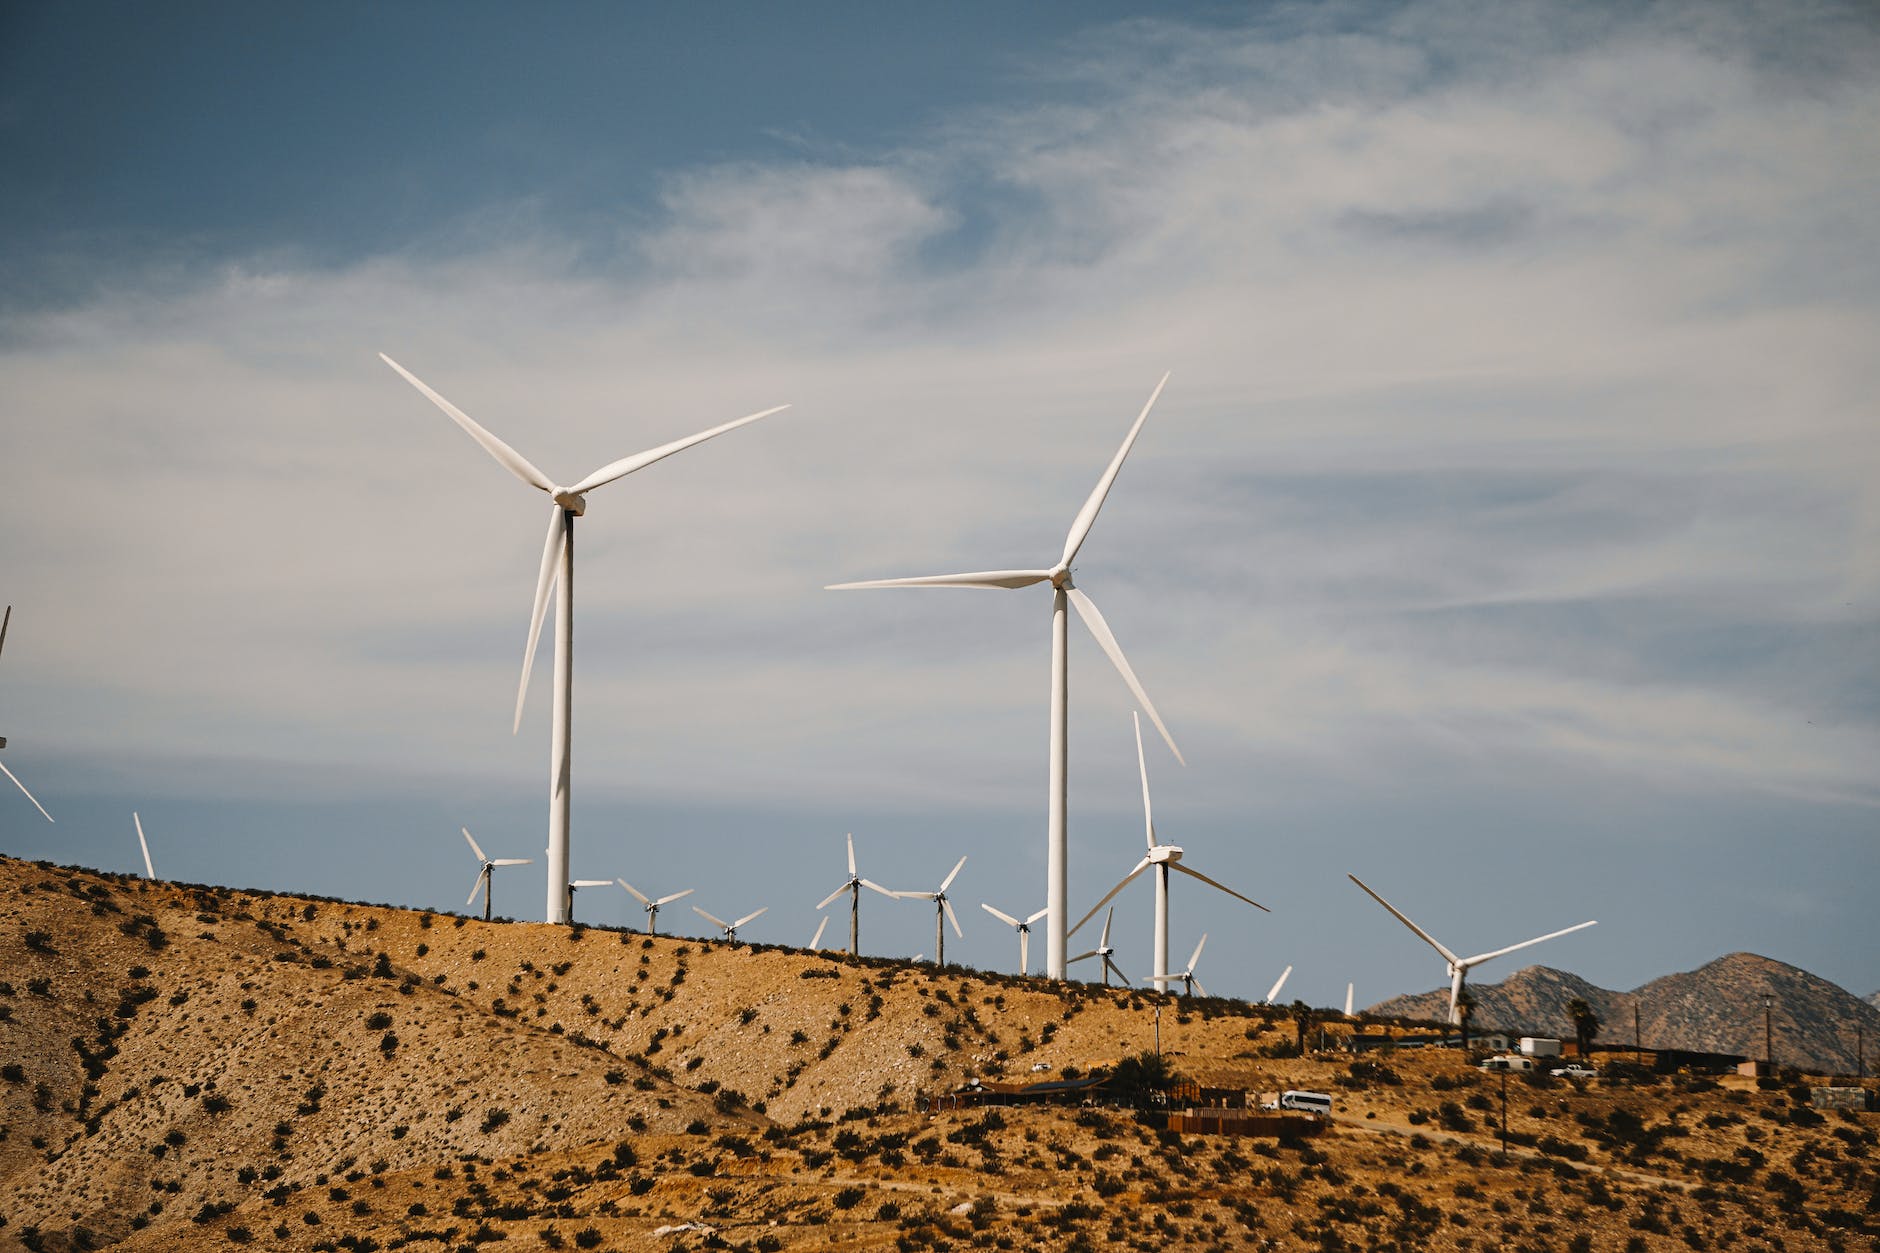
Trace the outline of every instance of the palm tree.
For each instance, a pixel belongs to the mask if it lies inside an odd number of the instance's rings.
[[[1295,1026],[1296,1032],[1298,1052],[1302,1058],[1305,1053],[1305,1037],[1316,1018],[1315,1011],[1301,999],[1296,999],[1289,1008],[1289,1012]]]
[[[1601,1022],[1587,1001],[1581,998],[1574,998],[1568,1003],[1567,1012],[1575,1029],[1578,1055],[1583,1059],[1590,1056],[1592,1044],[1601,1026]]]
[[[1469,1028],[1476,1006],[1476,1002],[1472,992],[1464,985],[1456,1001],[1457,1016],[1460,1032],[1462,1051],[1466,1053],[1469,1048]]]

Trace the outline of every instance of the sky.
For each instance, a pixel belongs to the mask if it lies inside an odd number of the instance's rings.
[[[1172,374],[1075,565],[1188,759],[1147,743],[1159,835],[1270,914],[1178,880],[1170,950],[1210,937],[1198,973],[1212,993],[1257,997],[1291,964],[1285,998],[1365,1004],[1444,983],[1441,961],[1344,878],[1353,871],[1460,952],[1483,951],[1595,917],[1600,926],[1481,968],[1483,982],[1538,960],[1620,990],[1744,949],[1796,964],[1863,994],[1880,987],[1880,352],[1880,16],[1858,3],[1481,4],[563,5],[7,6],[0,25],[0,600],[15,607],[0,666],[3,757],[58,820],[0,792],[0,853],[134,871],[136,809],[163,877],[458,910],[478,868],[457,830],[535,865],[499,873],[497,913],[541,916],[551,664],[543,649],[520,734],[510,723],[542,535],[542,504],[377,358],[385,351],[563,483],[638,450],[780,403],[793,408],[591,493],[577,536],[573,873],[675,892],[725,918],[768,906],[745,939],[806,944],[854,833],[863,874],[896,889],[931,889],[963,855],[949,959],[1010,970],[1017,942],[979,903],[1019,915],[1043,907],[1050,593],[822,590],[844,580],[1051,564],[1079,507],[1163,372]],[[1079,914],[1135,863],[1144,841],[1129,692],[1078,623],[1071,634],[1070,897]],[[932,952],[930,905],[865,899],[864,952]],[[1118,964],[1149,974],[1148,879],[1117,898]],[[616,926],[641,916],[619,888],[582,893],[576,916]],[[681,904],[661,925],[704,929]]]

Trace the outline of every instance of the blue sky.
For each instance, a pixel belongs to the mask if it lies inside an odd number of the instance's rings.
[[[498,884],[500,912],[538,911],[547,725],[546,653],[519,737],[507,725],[540,539],[539,504],[376,359],[387,351],[558,478],[778,402],[794,409],[594,493],[579,534],[574,872],[696,894],[721,917],[770,906],[748,938],[804,943],[853,829],[869,877],[928,887],[963,853],[961,959],[1009,966],[1015,944],[976,904],[1022,913],[1042,905],[1048,595],[822,592],[826,582],[1046,560],[1157,377],[1171,380],[1077,565],[1190,760],[1150,747],[1160,832],[1274,914],[1177,891],[1173,949],[1208,931],[1208,988],[1256,996],[1290,963],[1294,991],[1325,1004],[1435,986],[1441,971],[1343,877],[1353,870],[1456,946],[1477,951],[1596,916],[1602,925],[1532,954],[1617,988],[1745,947],[1869,992],[1880,926],[1859,888],[1880,873],[1880,446],[1876,443],[1880,24],[1860,5],[1584,5],[1202,6],[1135,16],[1124,6],[614,6],[14,7],[0,21],[0,395],[0,599],[16,606],[0,674],[5,758],[60,820],[0,795],[0,850],[131,870],[139,809],[163,874],[447,908],[476,872],[456,828],[538,864]],[[1086,637],[1072,638],[1072,898],[1090,902],[1133,862],[1141,835],[1127,692]],[[932,947],[925,908],[870,900],[864,948],[909,954]],[[1123,969],[1147,972],[1148,885],[1119,899]],[[593,921],[637,919],[619,891],[581,899]]]

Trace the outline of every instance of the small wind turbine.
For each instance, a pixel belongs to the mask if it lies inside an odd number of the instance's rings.
[[[620,886],[641,903],[647,915],[647,936],[657,935],[656,926],[657,913],[663,906],[693,893],[696,889],[687,889],[656,899],[650,899],[623,879],[616,879]]]
[[[1460,1023],[1458,1003],[1469,970],[1491,959],[1555,938],[1596,925],[1595,919],[1496,950],[1465,958],[1458,956],[1398,910],[1354,875],[1347,874],[1352,881],[1445,958],[1451,983],[1449,1021],[1452,1025]]]
[[[733,922],[727,923],[695,905],[692,909],[721,930],[726,941],[734,945],[736,944],[738,930],[768,910],[767,905]]]
[[[1021,962],[1021,976],[1028,975],[1028,944],[1031,925],[1049,914],[1048,908],[1040,910],[1021,921],[995,908],[989,904],[982,902],[982,908],[1016,930],[1019,939]]]
[[[1287,981],[1294,967],[1289,964],[1263,999],[1261,1003],[1265,1005],[1273,1005],[1281,990]]]
[[[1143,981],[1158,983],[1165,992],[1169,983],[1180,982],[1184,985],[1184,996],[1193,996],[1197,992],[1204,997],[1208,995],[1194,974],[1199,958],[1208,937],[1205,932],[1201,937],[1184,971],[1164,976],[1151,976]]]
[[[1073,606],[1179,761],[1182,756],[1094,602],[1073,583],[1071,567],[1149,413],[1169,378],[1162,376],[1122,444],[1074,520],[1057,563],[1048,569],[1006,570],[879,580],[831,585],[829,590],[900,587],[943,587],[1008,590],[1048,582],[1053,588],[1053,605],[1048,802],[1047,906],[1048,910],[1046,976],[1056,980],[1065,978],[1068,875],[1067,799],[1068,795],[1068,647],[1067,606]]]
[[[602,879],[592,879],[588,880],[572,880],[567,884],[566,911],[565,922],[574,923],[573,912],[574,895],[579,889],[600,886],[611,886],[614,881]]]
[[[146,870],[146,878],[153,881],[155,877],[148,846],[138,813],[134,811],[133,816],[134,824],[139,841]]]
[[[484,921],[491,920],[491,888],[494,868],[530,864],[533,859],[492,859],[487,856],[465,827],[462,832],[473,853],[482,864],[472,890],[466,901],[467,906],[474,902],[479,891],[484,895]]]
[[[820,920],[816,930],[808,946],[811,951],[820,951],[820,941],[830,920],[829,915],[824,915]]]
[[[550,587],[557,587],[553,710],[551,736],[551,772],[546,920],[553,923],[570,921],[572,894],[554,892],[554,883],[566,881],[570,853],[573,554],[574,520],[585,513],[585,494],[704,441],[780,411],[788,405],[765,410],[607,464],[570,487],[557,486],[541,470],[382,352],[380,358],[447,414],[491,456],[525,484],[550,494],[553,502],[522,669],[512,733],[519,728],[533,660],[545,615]]]
[[[1156,872],[1154,951],[1154,969],[1157,974],[1166,974],[1168,969],[1169,894],[1170,870],[1178,871],[1266,912],[1267,908],[1183,863],[1184,850],[1179,846],[1159,842],[1153,821],[1149,784],[1138,715],[1132,712],[1137,745],[1148,849],[1143,859],[1084,916],[1069,930],[1072,935],[1141,873],[1154,866]]]
[[[50,823],[54,821],[51,816],[26,787],[6,766],[4,762],[0,762],[0,773],[4,773]],[[3,650],[7,628],[10,623],[10,605],[5,608],[4,616],[0,616],[0,650]],[[0,750],[6,747],[6,738],[0,735]]]
[[[1100,957],[1104,987],[1109,985],[1109,975],[1113,971],[1126,987],[1130,982],[1128,976],[1113,962],[1112,955],[1114,951],[1109,942],[1110,932],[1114,912],[1113,907],[1105,922],[1099,946],[1095,949],[1069,959],[1073,963],[1093,957]]]
[[[936,967],[944,967],[944,923],[950,922],[957,936],[964,937],[947,896],[947,890],[967,860],[967,856],[963,856],[937,889],[930,892],[914,891],[898,891],[891,894],[899,898],[932,900],[936,907]]]
[[[858,952],[859,918],[859,890],[865,887],[892,898],[895,893],[857,874],[852,833],[847,836],[848,879],[816,906],[819,910],[824,909],[845,891],[851,894],[851,916],[849,930],[849,954],[854,957]]]

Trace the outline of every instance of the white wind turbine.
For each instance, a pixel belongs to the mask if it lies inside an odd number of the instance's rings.
[[[944,923],[950,922],[957,936],[964,937],[947,895],[947,890],[967,860],[967,856],[963,856],[935,891],[896,891],[891,894],[897,898],[930,900],[936,904],[936,968],[945,967],[944,952]]]
[[[565,922],[573,923],[573,905],[575,893],[580,889],[585,888],[603,886],[611,886],[614,881],[605,879],[583,879],[569,881],[567,885]]]
[[[1492,959],[1555,938],[1596,925],[1595,919],[1496,950],[1465,958],[1458,956],[1398,910],[1354,875],[1347,874],[1352,881],[1445,958],[1451,983],[1449,1020],[1452,1025],[1460,1023],[1458,1003],[1469,969]]]
[[[4,762],[0,762],[0,773],[4,773],[50,823],[54,821],[51,816],[26,787],[6,766]],[[3,651],[7,628],[10,623],[10,605],[5,608],[4,616],[0,618],[0,651]],[[0,750],[6,747],[6,738],[0,735]]]
[[[474,902],[480,890],[484,898],[484,921],[491,921],[491,904],[493,869],[502,867],[531,864],[532,859],[492,859],[487,856],[465,827],[462,832],[472,852],[482,864],[472,890],[466,901],[466,906]]]
[[[512,733],[519,728],[533,660],[546,611],[549,588],[557,587],[550,787],[546,920],[552,923],[570,921],[572,894],[556,891],[556,883],[566,884],[570,851],[573,558],[574,520],[585,513],[585,494],[701,442],[780,411],[788,405],[768,409],[610,463],[569,487],[556,486],[543,472],[385,354],[382,359],[449,416],[491,456],[524,483],[550,495],[553,502],[522,669]]]
[[[1028,944],[1031,925],[1048,915],[1048,909],[1042,909],[1021,920],[1006,914],[987,903],[982,902],[982,908],[1016,930],[1019,939],[1021,962],[1021,976],[1028,975]]]
[[[859,918],[859,890],[865,887],[892,898],[897,894],[857,874],[852,833],[847,836],[848,879],[816,906],[820,910],[825,908],[846,891],[851,894],[851,916],[849,930],[849,954],[854,957],[858,952]]]
[[[693,893],[696,889],[687,889],[655,899],[650,899],[622,878],[616,880],[621,887],[641,903],[647,915],[647,936],[657,935],[656,926],[657,914],[662,907]]]
[[[1265,1005],[1273,1005],[1294,968],[1289,964],[1263,999],[1261,1003]]]
[[[1159,975],[1168,973],[1169,886],[1171,869],[1187,875],[1266,912],[1267,908],[1183,863],[1184,850],[1178,845],[1159,843],[1153,820],[1149,785],[1138,716],[1132,712],[1138,750],[1147,843],[1146,854],[1125,877],[1069,930],[1072,935],[1140,874],[1154,866],[1156,872],[1155,883],[1154,971]]]
[[[695,905],[691,907],[694,911],[720,929],[725,940],[735,946],[738,930],[767,911],[767,905],[733,922],[727,923]]]
[[[1195,969],[1208,936],[1205,932],[1200,938],[1184,971],[1163,976],[1150,976],[1143,981],[1157,983],[1166,993],[1168,984],[1178,982],[1184,985],[1184,996],[1192,996],[1197,993],[1205,997],[1208,993],[1195,976]]]
[[[134,824],[139,841],[146,870],[146,879],[155,880],[154,872],[148,846],[138,813],[134,811],[133,816]]]
[[[831,590],[898,587],[946,587],[988,589],[1015,589],[1048,582],[1053,589],[1048,818],[1046,976],[1055,980],[1066,977],[1067,902],[1068,650],[1067,605],[1074,607],[1103,651],[1113,663],[1143,710],[1147,712],[1179,761],[1182,756],[1094,602],[1073,584],[1071,567],[1123,463],[1169,377],[1163,375],[1122,444],[1074,520],[1057,563],[1048,569],[1006,570],[879,580],[831,585]]]
[[[1113,961],[1113,949],[1110,944],[1110,933],[1114,910],[1112,909],[1106,919],[1098,948],[1069,959],[1073,963],[1093,957],[1101,957],[1101,969],[1104,986],[1109,986],[1109,975],[1113,971],[1126,987],[1130,982],[1129,978]]]

